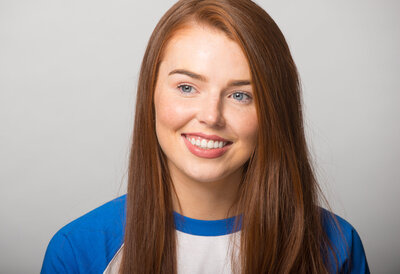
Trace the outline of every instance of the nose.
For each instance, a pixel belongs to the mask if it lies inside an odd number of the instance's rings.
[[[221,99],[216,96],[212,98],[204,98],[204,101],[203,99],[201,105],[199,108],[198,115],[197,115],[199,122],[205,124],[210,127],[223,127],[225,124],[225,120],[223,114],[223,105]]]

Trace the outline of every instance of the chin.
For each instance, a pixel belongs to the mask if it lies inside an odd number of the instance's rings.
[[[196,181],[200,183],[209,183],[218,181],[223,179],[227,176],[224,174],[207,174],[204,172],[200,172],[200,174],[188,174],[188,177],[194,181]]]

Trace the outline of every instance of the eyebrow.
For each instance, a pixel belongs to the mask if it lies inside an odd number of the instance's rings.
[[[177,74],[181,74],[186,75],[197,80],[199,80],[203,82],[207,82],[209,80],[204,76],[199,74],[183,69],[175,69],[170,72],[169,75]],[[227,86],[230,87],[235,87],[240,86],[251,85],[251,81],[247,80],[233,80],[229,82]]]

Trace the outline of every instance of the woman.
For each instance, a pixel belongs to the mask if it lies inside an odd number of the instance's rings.
[[[133,142],[131,151],[127,197],[123,196],[89,213],[61,229],[53,238],[46,253],[42,272],[134,273],[369,273],[368,267],[360,238],[350,224],[318,206],[318,187],[310,165],[303,128],[299,82],[296,68],[282,33],[267,13],[250,0],[184,0],[178,2],[163,16],[151,36],[143,61],[139,78]]]

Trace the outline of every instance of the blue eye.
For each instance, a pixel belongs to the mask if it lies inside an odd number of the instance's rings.
[[[251,100],[251,97],[245,93],[241,92],[236,92],[232,94],[232,97],[236,100],[240,102],[247,102]]]
[[[179,85],[178,87],[182,93],[188,93],[188,94],[192,92],[193,88],[192,86],[185,84],[181,84],[183,85]]]

